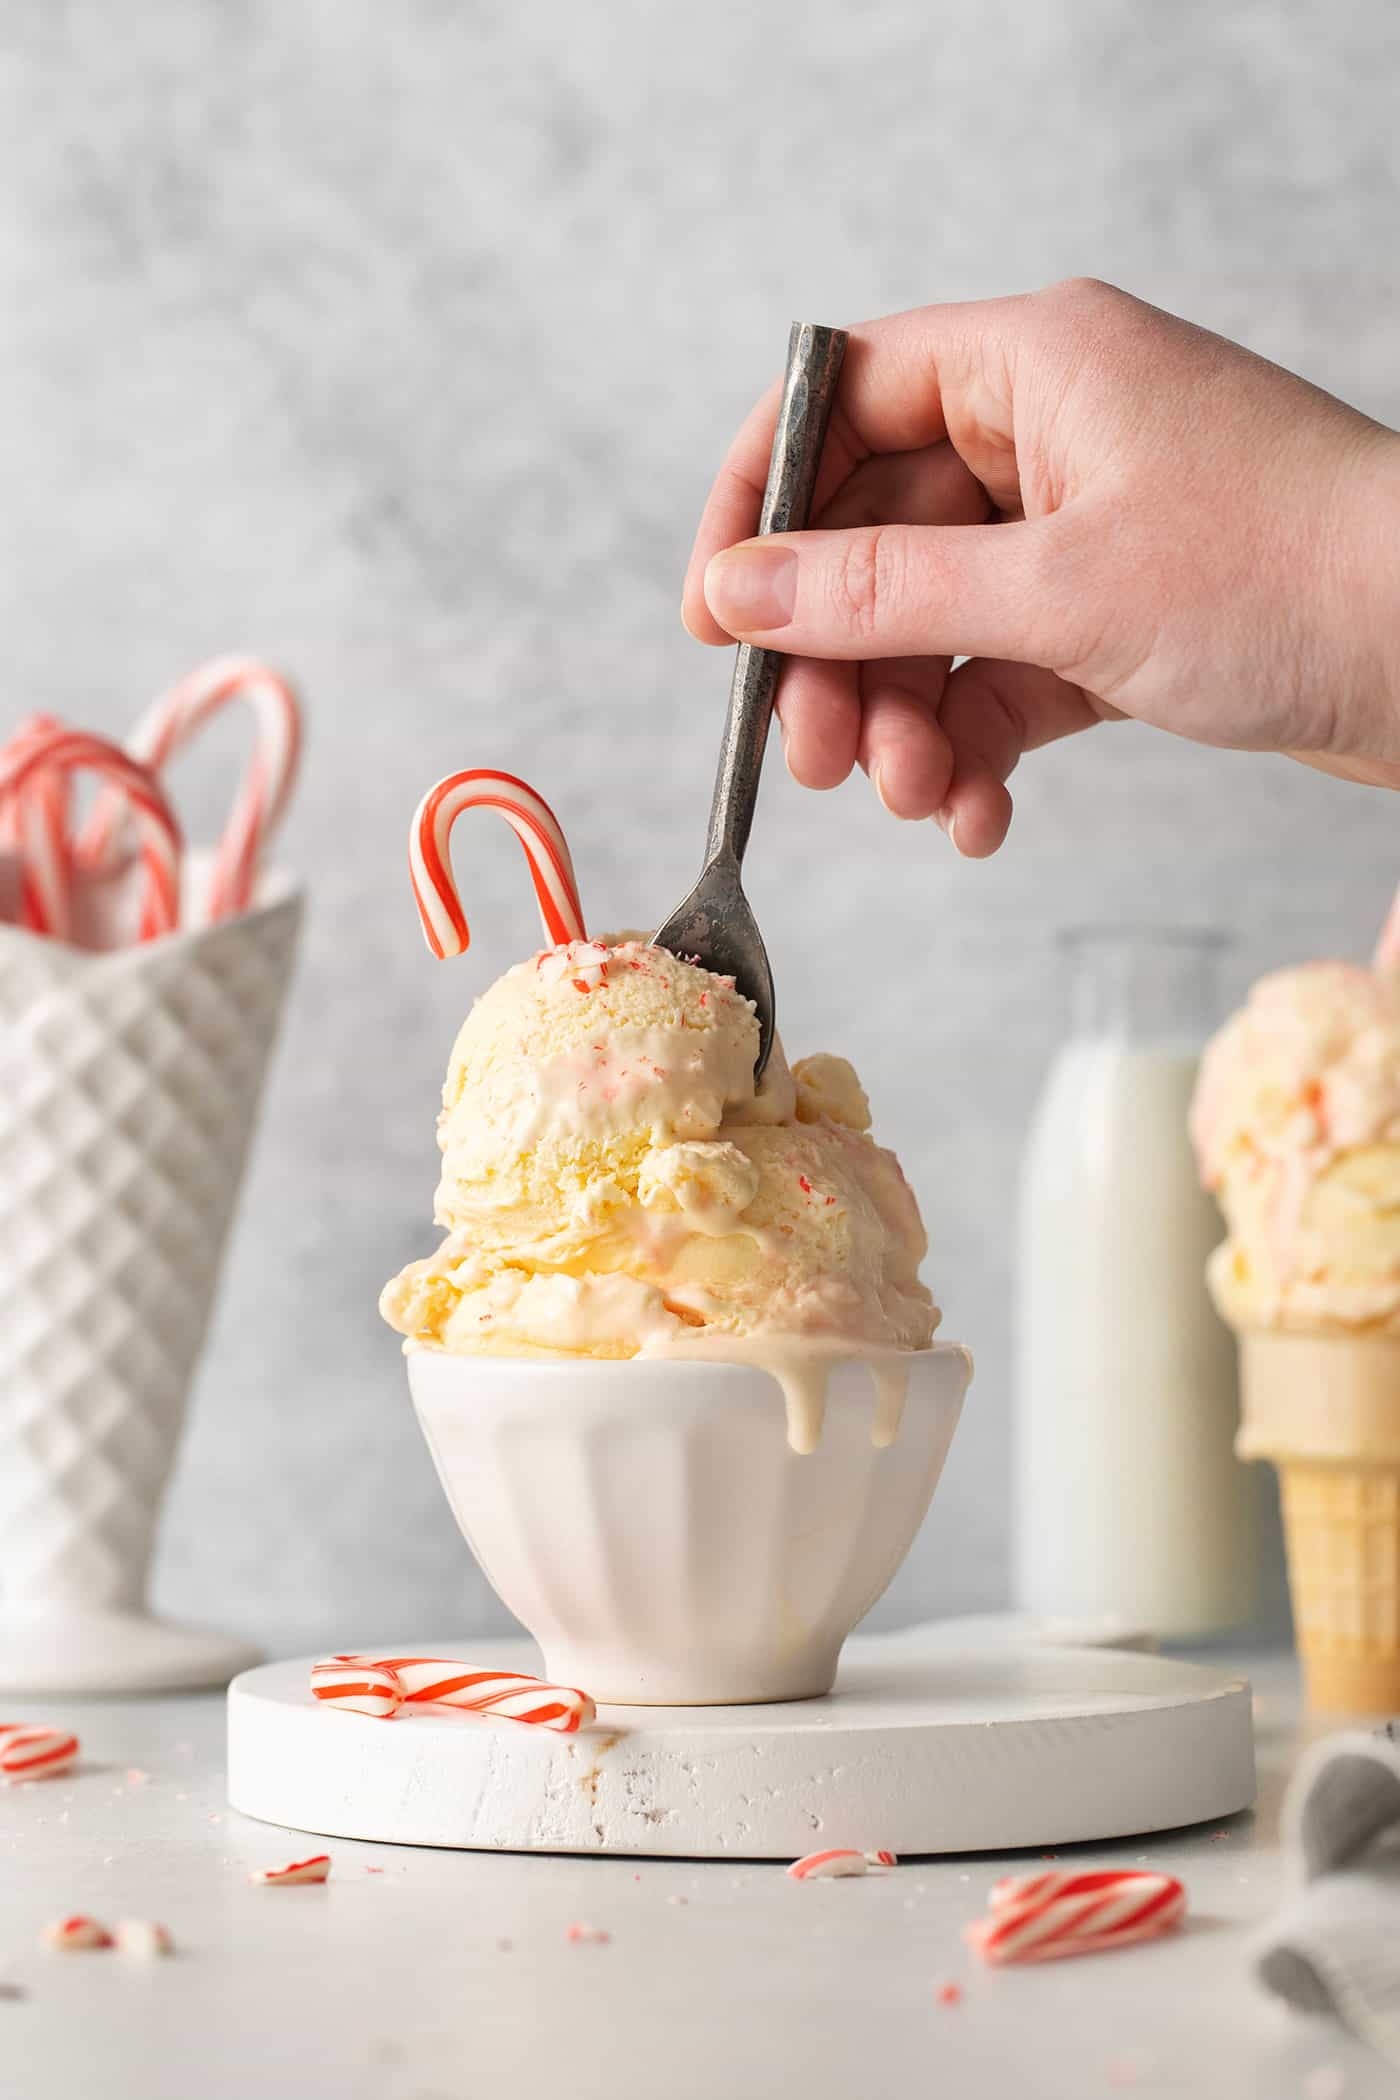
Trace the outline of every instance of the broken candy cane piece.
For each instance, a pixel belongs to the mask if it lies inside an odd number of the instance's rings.
[[[115,1944],[121,1953],[140,1959],[151,1959],[170,1954],[174,1951],[173,1939],[167,1927],[157,1920],[126,1919],[118,1922],[114,1929]]]
[[[1184,1886],[1173,1877],[1137,1871],[1078,1873],[1059,1872],[998,1882],[991,1893],[991,1916],[968,1926],[963,1937],[986,1961],[997,1965],[1058,1958],[1105,1950],[1166,1933],[1178,1925],[1187,1907]]]
[[[265,1868],[256,1870],[249,1875],[248,1880],[255,1885],[280,1886],[321,1884],[327,1881],[331,1867],[330,1855],[317,1855],[312,1857],[277,1868]]]
[[[867,1855],[862,1851],[843,1848],[837,1848],[814,1853],[797,1860],[787,1867],[786,1872],[789,1877],[799,1880],[842,1878],[863,1875],[868,1871]]]
[[[53,1922],[43,1928],[40,1939],[45,1946],[58,1951],[84,1951],[107,1948],[113,1945],[112,1936],[100,1922],[88,1916],[75,1914]]]
[[[481,1670],[451,1659],[395,1656],[376,1660],[376,1667],[392,1672],[403,1689],[405,1706],[445,1705],[482,1712],[562,1733],[572,1733],[596,1718],[594,1701],[577,1688],[551,1684],[523,1674]]]
[[[404,1701],[404,1689],[395,1672],[384,1664],[354,1655],[341,1655],[316,1662],[311,1671],[311,1689],[314,1697],[340,1710],[380,1718],[389,1718],[396,1714]]]
[[[0,1774],[12,1780],[51,1776],[67,1769],[78,1755],[79,1743],[75,1735],[54,1727],[36,1724],[0,1724]]]

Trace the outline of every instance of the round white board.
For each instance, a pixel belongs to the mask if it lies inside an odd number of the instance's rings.
[[[999,1644],[953,1623],[849,1641],[835,1692],[826,1698],[787,1705],[717,1708],[601,1708],[595,1725],[571,1737],[469,1713],[421,1710],[386,1722],[331,1710],[311,1700],[308,1660],[269,1665],[241,1675],[229,1689],[229,1801],[245,1815],[323,1835],[459,1848],[704,1857],[791,1858],[830,1843],[918,1854],[1035,1847],[1143,1833],[1221,1817],[1249,1806],[1255,1796],[1251,1700],[1246,1679],[1144,1654]],[[474,1641],[466,1658],[474,1667],[539,1668],[527,1641]],[[383,1653],[463,1653],[452,1643],[383,1649]]]

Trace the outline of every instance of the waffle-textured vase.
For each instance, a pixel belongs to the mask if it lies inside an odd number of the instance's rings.
[[[541,1645],[549,1678],[581,1687],[600,1702],[667,1705],[753,1703],[813,1697],[830,1690],[844,1638],[883,1593],[927,1514],[956,1427],[973,1365],[965,1348],[939,1343],[910,1357],[907,1399],[893,1443],[874,1442],[877,1396],[871,1372],[859,1362],[842,1363],[830,1374],[822,1432],[814,1450],[800,1454],[789,1444],[782,1392],[767,1371],[747,1364],[640,1358],[619,1362],[461,1356],[410,1348],[407,1361],[415,1407],[454,1513],[491,1584]]]
[[[153,1545],[292,964],[301,898],[285,885],[256,910],[226,923],[107,953],[92,953],[0,925],[0,1689],[61,1692],[154,1688],[222,1681],[250,1658],[241,1642],[152,1620],[143,1607]]]

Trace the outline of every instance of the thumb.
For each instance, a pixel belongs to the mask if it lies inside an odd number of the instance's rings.
[[[792,654],[851,660],[930,655],[986,656],[1049,665],[1076,659],[1070,628],[1076,594],[1067,589],[1069,572],[1052,519],[955,527],[886,525],[766,536],[738,543],[711,557],[704,573],[704,596],[712,616],[733,637]]]

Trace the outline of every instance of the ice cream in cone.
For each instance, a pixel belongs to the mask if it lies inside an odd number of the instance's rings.
[[[1269,1458],[1279,1471],[1296,1636],[1311,1703],[1336,1712],[1400,1712],[1400,974],[1336,964],[1315,964],[1265,977],[1207,1050],[1193,1111],[1193,1132],[1204,1178],[1220,1199],[1228,1230],[1208,1272],[1216,1304],[1240,1337],[1243,1411],[1237,1449],[1243,1458]]]

